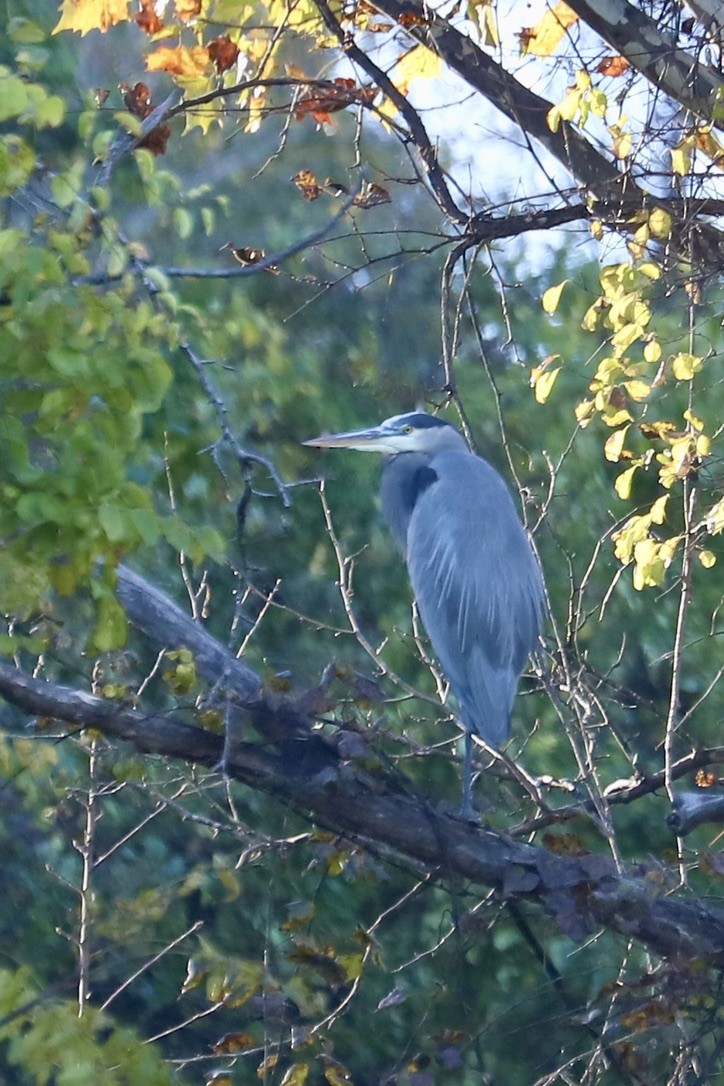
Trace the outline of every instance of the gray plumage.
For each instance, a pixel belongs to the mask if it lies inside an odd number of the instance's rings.
[[[469,451],[461,435],[452,426],[422,412],[392,417],[373,429],[317,438],[304,444],[355,448],[382,452],[385,457],[381,489],[383,513],[404,556],[422,622],[458,701],[464,726],[497,749],[509,736],[511,711],[520,675],[538,639],[543,596],[542,575],[505,482],[489,463]]]

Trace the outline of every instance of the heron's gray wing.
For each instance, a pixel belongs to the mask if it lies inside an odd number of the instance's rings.
[[[542,595],[541,574],[506,485],[496,471],[482,459],[467,452],[449,451],[434,456],[429,465],[437,477],[420,494],[410,517],[407,535],[407,563],[417,604],[430,640],[458,699],[465,725],[495,746],[501,745],[508,736],[510,713],[519,678],[538,635]]]

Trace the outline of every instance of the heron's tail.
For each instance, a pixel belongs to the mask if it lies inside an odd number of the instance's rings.
[[[494,668],[488,664],[476,670],[473,682],[462,688],[455,688],[460,706],[463,723],[468,730],[478,735],[491,746],[498,749],[504,745],[510,734],[511,710],[517,687],[518,677],[510,669]]]

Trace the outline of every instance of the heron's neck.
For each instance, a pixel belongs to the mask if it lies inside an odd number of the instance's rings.
[[[381,492],[383,514],[399,548],[405,553],[408,527],[414,508],[420,496],[436,479],[436,475],[430,466],[431,456],[424,453],[402,453],[386,457],[383,466]]]

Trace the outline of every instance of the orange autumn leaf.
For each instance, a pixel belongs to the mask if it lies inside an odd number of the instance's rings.
[[[93,30],[105,31],[117,23],[128,20],[128,0],[63,0],[60,19],[54,29],[53,34],[63,31],[75,31],[83,35]]]
[[[189,78],[198,78],[206,72],[209,62],[209,53],[207,49],[201,46],[187,47],[183,46],[173,47],[164,46],[157,49],[146,58],[146,66],[148,71],[162,71],[172,75]]]
[[[598,65],[596,71],[605,76],[614,78],[619,77],[630,69],[630,65],[626,58],[620,55],[613,56],[609,55],[604,57]]]

